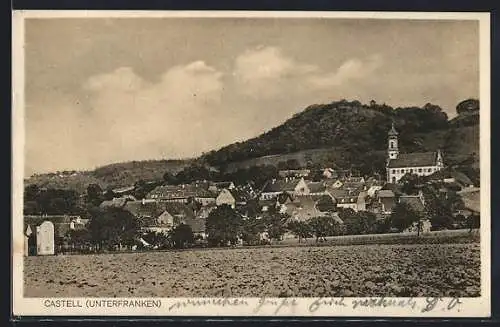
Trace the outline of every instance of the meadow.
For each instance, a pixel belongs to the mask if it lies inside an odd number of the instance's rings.
[[[320,246],[301,246],[189,250],[158,252],[100,254],[96,255],[67,255],[26,257],[24,263],[24,291],[26,297],[207,297],[212,296],[257,297],[261,296],[278,297],[333,297],[396,296],[400,297],[445,296],[469,297],[480,296],[480,243],[471,242],[455,244],[387,244]]]

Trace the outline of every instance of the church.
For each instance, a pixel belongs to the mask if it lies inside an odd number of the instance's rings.
[[[425,176],[430,175],[437,171],[441,170],[444,166],[442,155],[440,150],[432,152],[408,153],[399,153],[398,142],[398,134],[393,123],[388,135],[388,153],[386,169],[387,173],[387,183],[397,183],[406,173],[415,174],[421,176]]]

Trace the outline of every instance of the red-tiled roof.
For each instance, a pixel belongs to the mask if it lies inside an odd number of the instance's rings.
[[[421,153],[405,153],[399,154],[397,159],[390,159],[388,166],[390,168],[409,167],[432,166],[436,165],[437,152],[423,152]]]

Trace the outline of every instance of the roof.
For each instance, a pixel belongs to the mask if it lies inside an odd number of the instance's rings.
[[[233,190],[229,190],[229,191],[234,198],[237,203],[246,202],[252,198],[251,194],[248,192],[242,189],[231,189]]]
[[[436,165],[437,152],[422,152],[420,153],[405,153],[399,154],[397,159],[391,159],[388,164],[388,168],[410,167],[431,166]]]
[[[124,209],[129,211],[135,216],[142,219],[147,218],[157,218],[166,211],[173,216],[181,216],[190,218],[194,218],[194,213],[190,207],[183,203],[171,202],[141,201],[130,201],[125,205]]]
[[[358,196],[342,196],[344,197],[340,197],[336,198],[337,202],[337,205],[339,205],[351,203],[357,203],[358,199]]]
[[[159,216],[163,213],[165,208],[157,202],[153,201],[129,201],[123,208],[139,218],[151,217],[155,218]]]
[[[405,203],[411,206],[413,209],[421,212],[425,210],[425,207],[420,196],[405,196],[407,195],[399,197],[399,202],[401,203]]]
[[[396,130],[394,126],[394,124],[393,122],[390,131],[389,129],[388,135],[398,135],[398,132]]]
[[[148,192],[147,198],[155,198],[172,199],[181,198],[198,197],[215,198],[216,196],[215,194],[207,190],[203,185],[193,184],[185,184],[181,185],[165,185],[157,187],[149,193]]]
[[[300,221],[304,221],[321,215],[321,213],[316,207],[316,201],[310,197],[299,197],[300,200],[295,202],[286,204],[286,213],[290,215],[293,218]]]
[[[100,205],[101,208],[106,208],[113,207],[120,208],[124,207],[129,200],[130,199],[126,198],[121,197],[119,198],[114,198],[111,200],[107,200],[102,202]]]
[[[216,205],[208,205],[200,208],[195,214],[196,218],[200,219],[201,218],[207,218],[211,212],[215,209],[216,209]]]
[[[342,189],[349,190],[361,190],[364,188],[365,184],[360,182],[345,182],[341,187]]]
[[[369,188],[375,186],[382,186],[381,183],[382,185],[381,181],[380,181],[373,177],[370,177],[365,181],[365,185]]]
[[[458,192],[458,194],[462,197],[465,207],[466,208],[475,212],[480,212],[480,193],[479,189],[476,189],[472,191],[462,192]]]
[[[266,185],[263,190],[263,192],[277,192],[294,191],[296,186],[300,181],[302,179],[289,179],[287,180],[275,180],[269,181]]]
[[[325,192],[326,188],[326,186],[321,182],[307,182],[307,185],[311,193],[318,193]]]
[[[194,218],[188,218],[184,220],[184,223],[190,226],[193,232],[196,233],[200,233],[205,232],[205,228],[206,220],[207,219],[195,217],[197,218],[192,217]]]
[[[234,185],[234,183],[230,181],[225,181],[221,182],[215,182],[211,184],[215,186],[218,188],[228,188],[232,186],[230,185]]]
[[[393,191],[391,190],[380,190],[377,192],[377,196],[380,197],[395,197],[395,195]]]
[[[434,173],[429,176],[430,179],[442,179],[453,178],[459,183],[463,185],[472,185],[473,183],[469,177],[463,173],[455,170],[446,169],[442,169]]]
[[[302,169],[298,170],[280,170],[278,171],[278,175],[282,177],[293,176],[306,176],[310,174],[310,170],[308,169]]]
[[[131,185],[133,186],[127,186],[118,188],[111,190],[115,193],[123,193],[133,191],[135,188],[135,186]]]

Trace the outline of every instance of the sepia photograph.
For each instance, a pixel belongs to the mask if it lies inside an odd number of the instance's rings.
[[[14,141],[13,290],[19,313],[55,314],[117,313],[168,314],[200,313],[215,307],[213,314],[226,314],[349,315],[390,315],[404,309],[409,315],[490,315],[489,110],[489,14],[460,14],[306,13],[182,12],[21,12],[14,13],[13,123]]]

